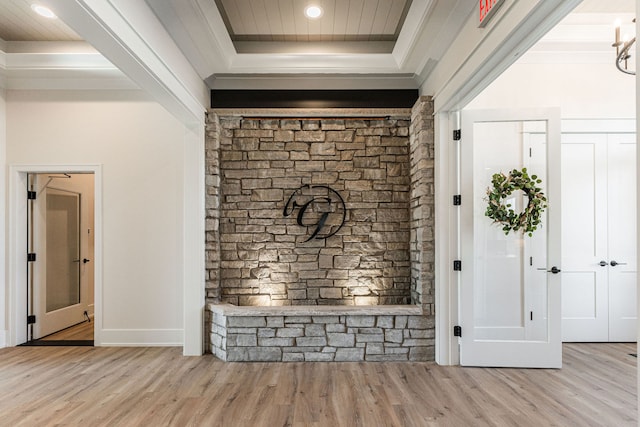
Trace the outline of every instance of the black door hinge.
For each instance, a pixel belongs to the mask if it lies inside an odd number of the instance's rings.
[[[27,318],[27,324],[35,324],[36,322],[36,316],[34,315],[28,315]]]
[[[28,253],[27,256],[27,261],[30,262],[35,262],[36,260],[36,254],[34,253]]]
[[[456,271],[461,271],[462,269],[462,264],[461,260],[454,260],[453,263],[453,270]]]
[[[27,199],[30,200],[35,200],[36,198],[36,192],[34,191],[28,191],[27,194]]]
[[[458,141],[461,140],[461,130],[459,129],[455,130],[453,130],[453,139],[454,141]]]
[[[454,326],[453,332],[455,337],[461,337],[462,335],[462,331],[461,326]]]
[[[461,204],[461,195],[453,195],[453,205],[456,206],[460,206]]]

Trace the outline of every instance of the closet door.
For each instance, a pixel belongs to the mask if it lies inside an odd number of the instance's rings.
[[[563,196],[562,241],[563,286],[562,291],[562,337],[564,342],[595,342],[599,341],[620,342],[636,341],[636,189],[635,134],[578,133],[562,135],[562,192]]]
[[[562,299],[562,341],[608,341],[608,281],[607,234],[607,134],[562,134],[562,141],[562,264],[563,268]]]
[[[636,279],[637,275],[636,248],[637,235],[636,218],[636,150],[634,134],[616,134],[608,136],[608,249],[609,259],[608,273],[609,285],[609,341],[620,342],[636,341],[637,316],[636,297]]]

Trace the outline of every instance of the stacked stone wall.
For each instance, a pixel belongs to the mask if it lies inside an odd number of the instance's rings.
[[[206,348],[223,360],[249,361],[434,360],[434,278],[435,274],[434,215],[434,152],[433,101],[422,96],[411,110],[396,111],[392,117],[347,119],[253,118],[235,111],[209,112],[206,146],[206,297],[209,304],[206,314]],[[314,225],[325,211],[334,219],[337,208],[307,209],[316,213],[298,224],[297,214],[283,215],[290,194],[304,186],[331,188],[341,195],[346,206],[345,224],[333,237],[308,240]],[[301,306],[299,314],[225,314],[220,302],[253,306]],[[344,306],[405,304],[399,314],[388,306],[361,313],[340,313]],[[339,314],[312,314],[323,307]],[[327,229],[336,226],[329,219]]]
[[[301,315],[274,314],[269,316],[242,316],[225,314],[224,309],[210,307],[213,311],[212,317],[213,321],[211,337],[212,351],[216,357],[226,361],[265,361],[288,362],[315,361],[373,361],[421,361],[434,360],[434,328],[433,319],[418,315],[392,314],[351,314],[333,315],[329,314]]]
[[[430,97],[421,97],[413,107],[410,134],[411,194],[410,198],[411,208],[411,294],[412,303],[422,305],[425,315],[431,316],[435,315],[435,241],[434,237],[435,225],[435,218],[434,211],[435,207],[434,168],[434,135],[433,102]]]
[[[207,192],[205,197],[206,203],[205,244],[206,255],[205,260],[206,278],[205,276],[206,296],[208,300],[219,300],[220,296],[220,232],[219,228],[220,220],[220,125],[217,114],[209,114],[206,129],[205,158],[205,183]]]
[[[220,301],[239,305],[368,305],[409,303],[411,282],[409,243],[410,234],[409,117],[369,119],[288,119],[225,117],[219,118],[220,196],[219,234]],[[301,226],[296,219],[297,211],[288,216],[283,215],[286,203],[295,191],[306,185],[315,188],[330,188],[340,195],[346,208],[344,225],[331,237],[309,239],[318,224],[306,211],[302,221],[310,226]],[[208,273],[212,284],[214,274]]]

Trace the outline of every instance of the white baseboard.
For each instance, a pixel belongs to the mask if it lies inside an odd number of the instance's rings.
[[[183,346],[183,329],[104,329],[95,335],[100,337],[96,345],[103,346],[132,346],[137,347],[152,346],[165,346],[170,347]]]

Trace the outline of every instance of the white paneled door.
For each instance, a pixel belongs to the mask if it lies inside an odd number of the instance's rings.
[[[562,217],[563,243],[562,259],[563,269],[562,317],[563,341],[581,342],[614,341],[636,341],[636,197],[635,133],[594,133],[567,133],[562,135],[562,183],[563,205]]]
[[[560,144],[559,110],[516,111],[465,111],[462,116],[462,139],[460,147],[460,175],[462,202],[460,209],[460,258],[462,265],[460,276],[460,320],[461,324],[460,355],[461,364],[467,366],[560,368],[562,363],[560,303],[561,304],[561,261]],[[529,173],[540,177],[549,206],[543,214],[541,226],[531,236],[518,232],[504,233],[501,227],[485,216],[487,204],[487,189],[491,184],[492,175],[526,167]],[[523,192],[515,191],[505,201],[518,212],[522,211],[528,200]]]
[[[36,255],[34,260],[28,263],[30,286],[28,294],[28,311],[34,315],[33,330],[30,339],[38,339],[84,321],[88,318],[89,306],[93,301],[92,279],[93,269],[90,262],[93,257],[93,245],[91,234],[93,213],[82,199],[87,196],[87,182],[94,182],[91,174],[30,174],[31,210],[28,233],[30,252]]]

